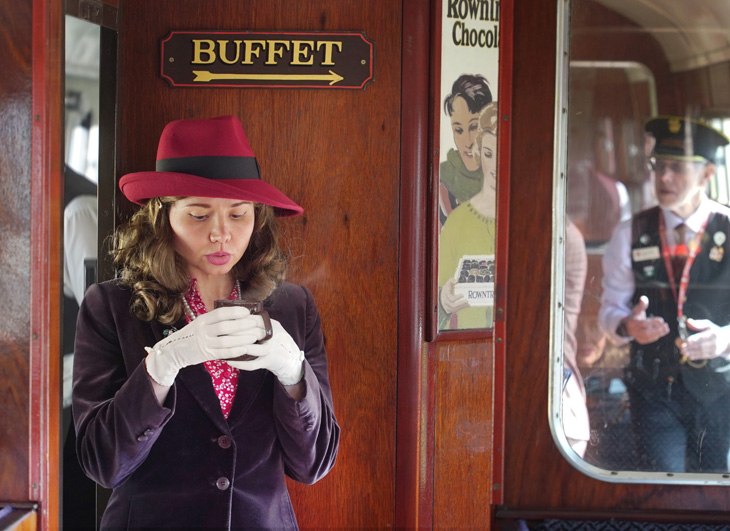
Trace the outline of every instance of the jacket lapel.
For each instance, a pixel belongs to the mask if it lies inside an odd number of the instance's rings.
[[[231,428],[241,423],[247,416],[253,404],[265,388],[271,388],[271,381],[274,377],[270,372],[264,369],[253,371],[240,370],[238,384],[231,411],[229,415],[228,422]]]
[[[223,415],[219,400],[213,387],[211,377],[203,363],[197,365],[184,368],[179,373],[176,379],[176,384],[185,387],[198,403],[203,410],[220,430],[225,433],[229,432],[229,427],[227,422]]]

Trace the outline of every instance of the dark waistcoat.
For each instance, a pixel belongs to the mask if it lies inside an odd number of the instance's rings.
[[[689,391],[701,401],[708,402],[730,391],[730,373],[722,371],[730,368],[730,362],[723,358],[712,359],[704,368],[695,368],[680,362],[681,356],[675,342],[678,336],[678,305],[671,288],[664,260],[661,256],[647,260],[636,260],[635,250],[640,251],[655,248],[661,250],[662,245],[659,230],[660,207],[653,207],[634,216],[632,224],[632,263],[635,285],[633,304],[637,303],[641,296],[647,296],[649,300],[647,315],[662,317],[670,326],[670,333],[654,343],[642,345],[632,341],[630,365],[627,369],[627,383],[647,394],[666,393],[675,382],[681,381]],[[701,246],[691,267],[683,313],[687,318],[708,319],[720,326],[730,324],[730,230],[730,219],[722,213],[712,213],[701,241]],[[726,236],[721,245],[716,245],[715,236],[718,232]],[[679,284],[679,277],[674,281]]]

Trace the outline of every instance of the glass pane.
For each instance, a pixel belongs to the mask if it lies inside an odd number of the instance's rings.
[[[551,410],[554,435],[566,457],[586,473],[610,481],[728,482],[730,439],[730,302],[729,192],[726,152],[730,122],[730,2],[658,0],[573,0],[561,3],[564,40],[560,45],[556,163],[556,214],[554,306],[556,312]]]
[[[62,391],[62,468],[61,497],[62,527],[68,529],[94,529],[96,525],[96,504],[95,483],[86,477],[79,465],[75,450],[75,433],[72,422],[71,401],[74,341],[77,313],[87,287],[96,280],[98,228],[98,208],[97,191],[99,179],[100,53],[100,26],[66,15],[65,20],[65,167],[63,224],[64,228],[63,261],[64,295],[62,303],[63,348]]]

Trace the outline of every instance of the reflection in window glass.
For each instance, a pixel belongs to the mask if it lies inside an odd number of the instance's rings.
[[[96,282],[96,272],[98,232],[98,206],[97,193],[99,156],[100,26],[66,15],[65,20],[65,140],[64,203],[63,220],[64,234],[62,251],[63,256],[62,345],[63,352],[62,413],[61,453],[63,457],[61,485],[62,515],[62,527],[66,529],[94,529],[96,525],[96,484],[81,470],[75,451],[76,437],[72,419],[71,404],[75,331],[79,306],[90,283]]]
[[[710,182],[708,190],[708,195],[713,199],[725,205],[730,205],[730,184],[728,180],[728,154],[730,154],[730,147],[726,146],[721,150],[719,159],[717,165],[717,171]],[[730,118],[715,118],[708,121],[712,126],[730,136]]]
[[[560,364],[552,366],[554,432],[565,456],[586,473],[611,481],[667,481],[728,483],[730,444],[730,304],[730,188],[727,161],[730,127],[730,25],[730,3],[678,2],[671,0],[571,0],[566,13],[566,60],[560,51],[560,73],[566,84],[558,92],[559,123],[557,129],[561,147],[556,152],[557,197],[565,199],[565,217],[556,221],[556,303]]]

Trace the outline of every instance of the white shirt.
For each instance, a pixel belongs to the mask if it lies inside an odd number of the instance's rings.
[[[89,195],[81,195],[73,199],[64,210],[64,295],[75,298],[80,306],[86,289],[84,260],[88,258],[97,258],[97,236],[98,230],[97,226],[98,216],[97,197]]]
[[[632,219],[621,222],[617,227],[608,243],[603,256],[603,271],[601,307],[599,312],[598,323],[612,341],[618,345],[627,343],[630,339],[616,335],[615,331],[621,320],[631,314],[631,303],[635,290],[631,256],[632,230]],[[667,241],[669,245],[675,245],[673,228],[683,222],[687,227],[685,235],[686,241],[690,241],[700,230],[711,212],[718,212],[730,217],[730,209],[710,200],[704,194],[700,205],[686,220],[669,210],[661,209],[665,221]]]
[[[97,258],[98,209],[96,196],[88,195],[81,195],[74,198],[66,207],[64,211],[64,295],[74,298],[79,306],[85,294],[86,286],[84,260],[88,258]],[[63,364],[63,408],[70,407],[71,399],[73,362],[73,353],[64,353]]]

